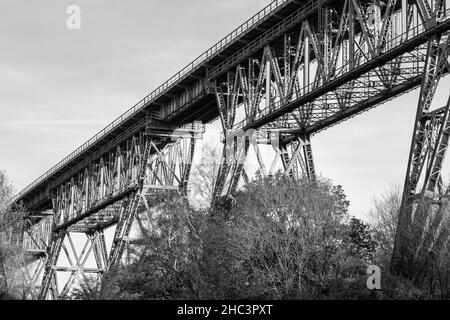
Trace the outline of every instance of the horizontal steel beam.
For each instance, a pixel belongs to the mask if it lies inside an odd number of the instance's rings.
[[[88,210],[84,212],[77,214],[76,216],[71,218],[67,221],[65,221],[61,224],[57,224],[54,229],[54,232],[58,232],[58,231],[66,229],[71,226],[78,222],[103,209],[115,203],[124,198],[128,195],[138,190],[139,186],[135,185],[137,186],[130,187],[123,191],[113,196],[106,199],[100,203],[92,207]]]

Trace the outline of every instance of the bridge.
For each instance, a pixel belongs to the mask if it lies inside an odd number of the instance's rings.
[[[450,132],[449,104],[435,107],[432,103],[440,79],[449,73],[450,27],[449,1],[441,0],[275,0],[204,53],[18,194],[13,202],[25,204],[28,212],[22,244],[35,266],[28,279],[36,285],[35,299],[62,298],[70,292],[78,276],[89,273],[101,275],[121,262],[127,245],[132,224],[140,215],[158,204],[158,196],[167,193],[186,194],[196,142],[202,138],[206,124],[219,118],[223,128],[224,152],[214,191],[213,206],[234,193],[239,185],[248,179],[245,163],[251,148],[255,151],[262,174],[270,175],[266,161],[272,169],[279,160],[285,174],[291,177],[305,176],[314,180],[315,174],[311,138],[318,133],[419,87],[420,91],[391,270],[412,279],[422,276],[415,266],[421,264],[425,253],[441,248],[450,235],[445,227],[450,190],[444,190],[441,175],[442,164],[446,154]],[[58,266],[58,257],[74,248],[71,236],[76,233],[86,234],[87,241],[83,251],[70,268]],[[107,251],[104,229],[116,225],[111,250]],[[263,159],[258,149],[268,145],[274,147],[274,159]],[[57,284],[57,272],[68,272],[69,278],[63,287]],[[83,267],[88,255],[94,255],[96,268]],[[431,225],[433,233],[425,232],[424,225]],[[434,210],[425,210],[424,202]]]

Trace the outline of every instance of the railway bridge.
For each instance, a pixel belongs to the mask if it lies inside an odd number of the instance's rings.
[[[36,299],[61,298],[69,293],[77,278],[87,273],[100,275],[121,262],[132,224],[139,214],[157,205],[158,195],[174,192],[186,194],[196,142],[202,138],[206,124],[219,118],[223,128],[224,151],[213,197],[213,204],[235,192],[238,185],[247,179],[245,165],[250,149],[256,153],[262,174],[270,175],[268,167],[279,161],[285,173],[292,177],[305,176],[314,180],[315,174],[311,138],[319,132],[420,87],[402,203],[392,265],[394,271],[410,278],[419,277],[412,265],[423,263],[424,253],[439,249],[448,239],[448,198],[450,191],[444,189],[441,176],[442,165],[447,151],[450,129],[449,105],[434,106],[432,102],[440,79],[449,73],[450,29],[449,0],[275,0],[204,53],[18,194],[13,201],[23,203],[28,210],[27,223],[21,242],[36,267],[28,273],[30,281],[36,283]],[[58,266],[58,257],[74,249],[72,237],[75,232],[87,235],[86,244],[82,252],[70,261],[71,268]],[[104,230],[115,225],[116,229],[110,251],[106,246]],[[274,146],[274,159],[264,159],[259,150],[264,145]],[[65,285],[57,284],[57,272],[70,274]],[[83,265],[89,255],[95,256],[96,268],[88,268]],[[427,210],[420,204],[425,202],[434,210]],[[426,225],[431,225],[432,233],[424,231]]]

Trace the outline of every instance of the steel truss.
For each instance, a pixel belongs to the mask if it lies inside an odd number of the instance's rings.
[[[442,11],[443,16],[438,20],[421,14],[420,6],[411,1],[387,1],[381,16],[381,6],[368,6],[366,1],[346,0],[343,6],[319,9],[319,19],[304,20],[299,28],[284,34],[282,38],[256,52],[248,59],[243,58],[233,70],[229,69],[225,72],[222,65],[210,70],[210,75],[218,84],[219,92],[229,92],[232,87],[242,99],[238,103],[243,105],[245,110],[245,118],[230,129],[235,131],[270,126],[304,130],[312,134],[337,123],[341,119],[345,119],[395,97],[412,89],[420,84],[427,53],[427,43],[424,37],[431,34],[441,34],[443,29],[450,28],[447,11]],[[368,25],[369,10],[375,11],[373,26]],[[218,99],[219,108],[224,109],[223,101]],[[230,62],[240,59],[233,57]]]
[[[208,72],[212,81],[224,133],[225,144],[222,162],[214,194],[213,205],[223,197],[233,195],[242,175],[248,181],[244,163],[252,146],[254,146],[261,172],[265,175],[269,172],[259,155],[258,146],[268,142],[261,136],[270,135],[277,156],[282,158],[286,175],[295,176],[294,172],[300,172],[310,178],[315,177],[310,140],[312,135],[422,85],[397,235],[392,267],[394,271],[403,273],[410,278],[420,279],[419,271],[428,260],[424,258],[432,251],[437,253],[448,240],[448,190],[443,190],[440,174],[447,149],[449,134],[448,106],[431,112],[430,106],[440,78],[449,72],[448,31],[450,27],[450,13],[444,0],[401,0],[369,1],[346,0],[340,5],[320,3],[317,18],[304,19],[298,28],[290,29],[286,26],[284,34],[273,39],[260,50],[257,45],[264,42],[256,40]],[[289,161],[286,150],[289,143],[295,160],[295,165]],[[425,175],[422,191],[416,192],[422,171]],[[237,110],[242,107],[243,119],[236,122]],[[274,34],[281,28],[277,26],[266,34]],[[429,225],[431,232],[424,233]]]
[[[244,68],[238,67],[236,73],[228,73],[228,82],[219,87],[216,83],[214,87],[219,108],[221,122],[224,130],[224,146],[222,159],[213,195],[212,206],[216,207],[222,199],[231,196],[236,190],[242,175],[247,184],[249,179],[245,169],[246,162],[250,147],[255,151],[260,175],[266,177],[273,175],[278,161],[282,160],[283,172],[290,177],[297,178],[304,176],[311,180],[315,180],[315,173],[310,136],[294,134],[284,131],[283,126],[277,127],[277,123],[259,130],[237,131],[232,130],[236,116],[236,110],[240,105],[244,105],[246,118],[252,116],[252,108],[260,103],[261,94],[255,94],[256,90],[250,86]],[[275,154],[268,167],[260,149],[260,145],[271,145]],[[266,93],[271,91],[271,83],[268,79]],[[256,81],[261,83],[263,75],[260,74]],[[270,71],[266,71],[267,80],[270,76]],[[266,53],[270,58],[270,52]],[[269,70],[269,59],[267,65]]]
[[[294,175],[292,171],[295,166],[289,164],[286,151],[289,144],[300,145],[304,151],[298,167],[309,177],[315,176],[309,136],[333,123],[365,110],[391,97],[417,86],[426,60],[426,45],[418,45],[375,68],[370,68],[333,89],[325,92],[330,82],[348,75],[407,39],[409,35],[418,33],[421,22],[413,7],[403,3],[399,13],[400,1],[388,1],[382,17],[380,5],[369,7],[365,1],[345,0],[342,6],[331,6],[319,5],[318,16],[303,21],[298,28],[286,33],[247,59],[243,57],[234,69],[225,72],[226,61],[212,69],[209,75],[212,79],[221,121],[226,136],[222,162],[214,194],[213,202],[235,191],[242,173],[247,180],[244,165],[250,146],[254,145],[261,171],[266,176],[267,171],[257,149],[261,141],[258,137],[268,132],[276,133],[272,140],[277,158],[282,158],[287,174]],[[271,116],[278,111],[312,94],[317,90],[323,90],[317,98],[305,101],[291,111],[278,116]],[[236,112],[242,105],[245,118],[236,124]],[[369,8],[373,11],[373,20],[370,25],[365,17],[370,13]],[[235,63],[240,60],[237,52],[230,60]],[[259,129],[254,138],[250,133],[251,129]],[[241,53],[248,55],[249,49],[244,48]],[[296,160],[301,153],[297,151],[294,155]]]
[[[34,261],[38,261],[39,265],[28,278],[35,285],[43,278],[37,297],[41,299],[63,299],[90,274],[95,276],[100,281],[104,273],[120,264],[129,241],[129,234],[133,223],[138,215],[156,205],[152,195],[166,192],[176,192],[187,196],[187,188],[196,140],[202,138],[204,125],[197,123],[175,127],[151,117],[142,131],[136,133],[84,168],[68,180],[57,186],[53,192],[53,213],[49,216],[34,215],[34,220],[26,230],[23,243],[24,248],[35,255]],[[104,232],[108,227],[116,226],[111,248],[108,253]],[[74,234],[84,235],[85,243],[81,250],[73,239]],[[61,287],[56,276],[60,272],[68,274],[67,280]],[[91,259],[95,262],[96,267],[88,267],[87,262]],[[62,259],[70,266],[61,266]]]
[[[221,56],[220,62],[208,65],[206,77],[197,79],[198,84],[184,90],[182,96],[167,96],[171,107],[158,111],[162,114],[182,115],[190,103],[213,92],[223,130],[224,151],[212,201],[214,206],[235,192],[241,180],[249,181],[246,166],[250,153],[255,152],[260,176],[270,176],[281,162],[282,172],[291,178],[303,176],[313,181],[316,175],[310,138],[317,133],[420,86],[421,90],[392,265],[393,270],[420,281],[422,267],[410,268],[413,264],[426,265],[429,252],[437,252],[448,239],[449,191],[443,189],[440,175],[449,139],[449,105],[432,111],[431,102],[440,79],[450,71],[448,60],[448,32],[450,28],[450,11],[445,0],[352,0],[334,1],[320,0],[311,2],[281,20],[249,42],[245,41],[233,54]],[[53,203],[52,233],[45,231],[43,219],[34,219],[24,242],[45,265],[39,298],[67,296],[78,277],[82,279],[87,271],[100,275],[121,261],[123,252],[130,242],[128,235],[133,221],[141,210],[148,212],[154,204],[152,195],[162,192],[186,192],[195,143],[205,128],[194,125],[183,126],[162,121],[162,116],[149,114],[147,119],[136,120],[136,125],[125,127],[120,135],[107,137],[101,149],[91,150],[64,175],[52,177],[49,188]],[[102,230],[117,224],[111,251],[108,255]],[[86,246],[80,251],[71,247],[71,233],[86,234]],[[58,291],[56,271],[68,271],[69,281]],[[71,261],[71,268],[64,270],[57,264],[61,250]],[[86,254],[94,255],[97,268],[85,268]],[[273,159],[264,159],[260,149],[268,145],[272,147]],[[199,115],[194,109],[192,118]]]

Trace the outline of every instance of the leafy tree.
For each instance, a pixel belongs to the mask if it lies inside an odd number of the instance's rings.
[[[384,218],[370,226],[358,219],[349,217],[348,210],[349,203],[342,188],[324,179],[312,183],[305,179],[293,180],[279,174],[271,178],[257,179],[235,194],[233,199],[219,209],[220,213],[194,208],[183,197],[175,196],[156,199],[155,203],[161,203],[153,212],[150,223],[134,260],[128,265],[122,266],[106,275],[101,288],[94,282],[84,286],[71,298],[92,299],[395,299],[399,298],[414,299],[427,298],[427,294],[409,282],[389,274],[384,266],[382,280],[383,292],[368,291],[366,285],[368,265],[387,260],[381,256],[388,250],[391,239],[378,245],[378,239],[389,239],[389,235],[382,233],[391,229]],[[387,205],[379,201],[379,208],[387,209],[380,213],[372,212],[374,218],[389,211]]]
[[[371,232],[368,225],[364,224],[364,222],[354,217],[350,221],[348,237],[347,239],[349,250],[349,255],[358,257],[368,262],[372,262],[375,250],[376,250],[377,244],[373,239]]]
[[[341,187],[322,179],[315,183],[304,180],[292,180],[280,175],[267,179],[258,179],[236,194],[230,206],[221,208],[226,214],[210,214],[206,211],[192,209],[183,198],[177,197],[162,199],[163,204],[159,207],[143,242],[144,248],[136,261],[107,275],[101,290],[97,290],[94,283],[91,287],[85,287],[85,292],[94,291],[96,298],[113,299],[243,299],[266,298],[281,299],[340,298],[345,294],[350,297],[359,297],[365,289],[365,260],[359,256],[349,257],[347,240],[349,236],[348,211],[349,204]],[[362,240],[361,247],[366,248],[366,243]]]
[[[225,252],[225,257],[210,270],[227,267],[227,262],[231,265],[227,273],[221,271],[221,275],[228,274],[221,280],[226,282],[236,278],[239,286],[234,288],[233,283],[223,286],[232,288],[231,294],[248,298],[303,298],[308,291],[310,295],[312,287],[319,288],[328,270],[329,256],[333,254],[337,248],[347,213],[348,203],[340,187],[335,187],[325,180],[314,183],[305,180],[292,180],[280,175],[268,179],[260,179],[250,184],[242,191],[236,195],[236,206],[230,211],[230,221],[226,225],[226,242],[219,252]],[[233,267],[240,266],[241,276]],[[225,293],[222,297],[229,298],[230,294]],[[221,237],[220,233],[215,232],[216,236]],[[247,281],[239,281],[244,277]]]
[[[206,218],[205,214],[190,207],[185,198],[174,195],[169,197],[165,196],[154,200],[157,203],[161,203],[137,250],[133,261],[128,265],[117,268],[106,275],[106,276],[100,289],[94,279],[90,279],[74,292],[70,298],[75,299],[122,299],[126,300],[139,299],[199,299],[202,284],[200,274],[203,241],[201,233]]]

